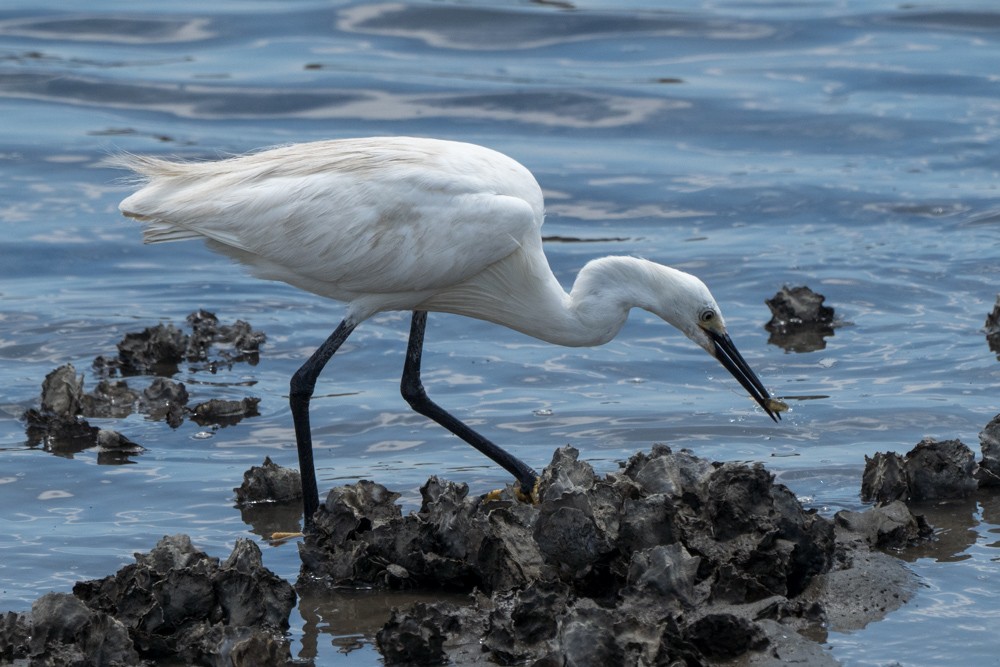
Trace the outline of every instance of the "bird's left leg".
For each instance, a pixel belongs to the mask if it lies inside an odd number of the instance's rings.
[[[311,527],[313,520],[313,515],[319,506],[318,491],[313,458],[311,431],[309,416],[309,406],[318,376],[333,355],[357,326],[353,320],[345,319],[327,339],[296,372],[291,379],[289,401],[295,429],[303,496],[304,522],[307,529]]]
[[[478,433],[433,402],[427,395],[421,382],[420,373],[422,351],[427,313],[423,311],[414,311],[412,321],[405,363],[401,381],[401,393],[412,408],[417,412],[433,420],[481,452],[508,471],[516,478],[522,493],[531,496],[538,479],[537,473],[523,462]]]

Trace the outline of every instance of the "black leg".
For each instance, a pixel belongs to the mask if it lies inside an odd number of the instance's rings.
[[[345,319],[337,328],[298,370],[291,379],[289,400],[296,436],[303,496],[304,520],[307,530],[312,524],[313,516],[319,505],[319,498],[312,449],[311,432],[309,418],[309,405],[317,379],[326,364],[355,328],[356,324]]]
[[[415,311],[412,318],[411,328],[406,357],[401,383],[401,393],[415,411],[433,420],[477,449],[512,474],[520,485],[522,493],[531,494],[538,477],[536,472],[520,460],[485,438],[460,421],[429,399],[422,385],[420,374],[421,357],[427,313],[423,311]]]

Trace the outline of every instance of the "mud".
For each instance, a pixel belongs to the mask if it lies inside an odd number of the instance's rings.
[[[601,478],[568,447],[558,450],[541,477],[536,505],[517,501],[509,488],[495,496],[469,497],[467,487],[431,478],[422,489],[421,509],[404,517],[395,494],[378,484],[365,481],[332,490],[315,517],[316,528],[300,546],[303,561],[299,587],[365,586],[466,591],[472,596],[468,605],[425,603],[395,613],[376,638],[387,664],[472,664],[486,660],[506,664],[667,664],[708,665],[738,659],[747,664],[781,664],[791,656],[810,656],[827,665],[800,631],[825,632],[829,607],[846,616],[853,605],[838,582],[850,571],[887,591],[862,616],[862,625],[903,603],[912,587],[899,560],[874,556],[870,550],[890,533],[899,540],[896,524],[918,525],[903,503],[870,519],[830,520],[802,508],[794,496],[759,465],[715,464],[662,446],[633,456],[619,471]]]
[[[807,352],[825,349],[825,338],[834,335],[834,330],[837,325],[834,309],[823,304],[825,297],[813,291],[806,286],[790,287],[785,286],[773,297],[764,301],[772,313],[772,318],[764,327],[770,332],[769,343],[793,352]]]
[[[37,600],[29,613],[0,616],[0,656],[6,660],[29,659],[31,664],[124,666],[159,663],[240,666],[289,664],[292,658],[285,634],[297,598],[292,586],[262,566],[260,549],[250,540],[240,539],[224,563],[196,549],[186,535],[164,537],[148,554],[135,554],[137,562],[104,579],[76,583],[72,593],[48,593]]]
[[[134,388],[135,376],[157,373],[168,376],[178,372],[177,363],[190,363],[195,370],[216,371],[220,365],[244,361],[255,364],[259,359],[259,347],[266,337],[241,320],[229,325],[220,324],[215,315],[206,311],[197,311],[186,318],[193,332],[189,335],[169,324],[161,324],[136,333],[127,333],[118,344],[118,357],[97,357],[92,364],[100,379],[94,389],[86,392],[83,377],[71,363],[51,371],[43,382],[38,408],[30,408],[23,414],[28,444],[41,447],[57,455],[70,457],[84,450],[98,447],[99,463],[115,464],[126,463],[145,450],[119,433],[92,426],[87,419],[120,419],[137,412],[176,428],[187,418],[203,426],[227,426],[256,415],[259,398],[247,397],[237,401],[213,399],[188,408],[189,394],[184,384],[164,377],[155,377],[141,390]]]

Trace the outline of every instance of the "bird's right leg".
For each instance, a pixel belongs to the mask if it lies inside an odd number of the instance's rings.
[[[326,364],[355,328],[358,324],[346,318],[326,340],[295,373],[291,378],[289,400],[296,437],[303,496],[304,522],[307,530],[312,526],[313,516],[319,505],[319,497],[313,458],[311,432],[309,417],[309,407],[317,379]]]
[[[420,378],[420,370],[425,327],[427,314],[423,311],[414,311],[401,384],[401,394],[415,411],[433,420],[468,443],[512,474],[518,482],[521,493],[532,498],[538,479],[538,474],[522,461],[478,433],[433,402],[427,395]]]

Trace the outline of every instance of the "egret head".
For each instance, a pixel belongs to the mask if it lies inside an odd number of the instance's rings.
[[[658,314],[681,331],[719,361],[774,421],[780,420],[780,413],[774,408],[781,403],[772,398],[760,380],[741,355],[727,332],[724,319],[714,298],[702,281],[696,277],[682,272],[671,270],[670,289],[666,290],[663,300],[657,309]]]

